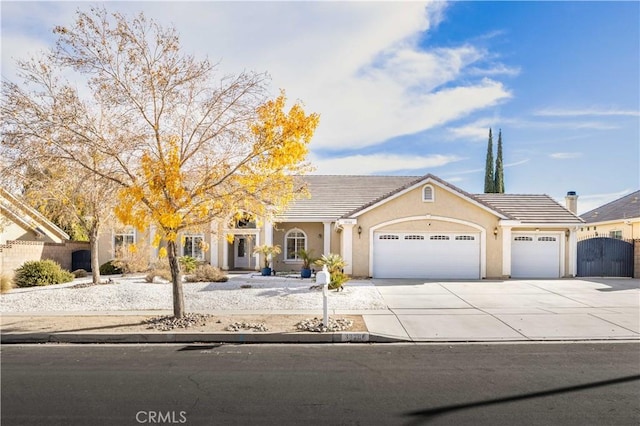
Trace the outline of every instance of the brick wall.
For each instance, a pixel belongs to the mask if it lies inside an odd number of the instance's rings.
[[[72,253],[77,250],[89,250],[90,246],[88,242],[76,242],[54,243],[35,241],[24,241],[14,240],[0,246],[0,273],[12,273],[26,261],[51,259],[59,263],[63,269],[71,270],[72,264]]]
[[[635,239],[634,242],[634,273],[633,277],[636,278],[640,278],[640,239]]]

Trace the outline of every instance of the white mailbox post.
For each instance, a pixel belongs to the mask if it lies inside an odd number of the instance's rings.
[[[322,270],[316,273],[316,285],[322,285],[323,299],[323,324],[326,328],[329,326],[328,313],[328,285],[330,281],[330,275],[327,269],[327,265],[324,265]]]

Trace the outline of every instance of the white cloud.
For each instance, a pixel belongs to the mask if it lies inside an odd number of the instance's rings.
[[[572,109],[550,108],[534,111],[534,115],[541,116],[561,117],[576,116],[640,116],[640,111],[634,110],[625,110],[613,108],[594,108]]]
[[[307,110],[321,114],[321,121],[313,142],[313,148],[337,149],[364,147],[377,144],[393,137],[427,130],[511,98],[511,91],[497,80],[482,77],[514,72],[500,63],[493,63],[484,72],[482,62],[491,54],[471,44],[425,50],[418,46],[419,37],[442,20],[447,6],[444,2],[251,2],[107,2],[105,7],[131,15],[143,12],[163,25],[174,24],[180,34],[184,51],[221,62],[220,75],[247,70],[268,71],[273,79],[273,93],[284,87],[290,100],[303,100]],[[56,3],[56,24],[71,24],[78,3]],[[20,18],[26,19],[30,10],[31,26],[51,23],[51,13],[25,5]],[[3,46],[12,44],[17,37],[16,32],[3,32]],[[12,20],[3,9],[3,22]],[[87,10],[90,4],[80,4],[81,10]]]
[[[336,175],[364,175],[390,173],[395,171],[404,170],[420,170],[431,168],[439,167],[453,162],[462,160],[462,158],[454,155],[437,155],[423,156],[380,154],[363,154],[332,158],[322,158],[312,157],[311,162],[316,167],[315,174]]]
[[[578,152],[556,152],[558,153],[553,153],[549,154],[549,157],[553,159],[563,160],[564,159],[573,159],[578,158],[582,156],[582,153]]]

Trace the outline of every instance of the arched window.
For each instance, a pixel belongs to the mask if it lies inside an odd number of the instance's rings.
[[[285,234],[285,260],[299,260],[298,251],[302,249],[306,249],[307,243],[307,237],[305,233],[301,230],[297,229],[292,229]]]
[[[422,193],[424,203],[425,202],[433,202],[435,199],[434,193],[434,189],[432,185],[425,185],[423,188]]]

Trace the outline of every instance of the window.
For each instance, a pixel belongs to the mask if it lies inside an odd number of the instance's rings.
[[[548,237],[544,236],[546,237],[538,237],[538,241],[546,241],[555,242],[556,240],[556,238],[554,237]]]
[[[183,256],[190,256],[198,260],[204,260],[204,253],[203,249],[204,241],[204,235],[186,235],[184,238],[183,252]]]
[[[455,237],[455,240],[475,240],[475,237],[470,235],[460,235]]]
[[[422,235],[405,235],[404,239],[407,240],[424,240],[424,236]]]
[[[425,185],[422,190],[423,200],[425,202],[433,202],[434,200],[434,191],[433,186],[429,185]]]
[[[399,236],[398,235],[388,234],[382,234],[384,235],[380,235],[379,238],[381,240],[398,240],[399,238]]]
[[[450,239],[449,236],[443,235],[432,235],[434,236],[430,236],[430,240],[448,240]]]
[[[293,229],[288,232],[285,236],[285,245],[286,249],[285,256],[285,260],[299,260],[298,251],[302,249],[306,249],[306,240],[307,242],[306,234],[302,231],[297,229]]]
[[[533,239],[532,237],[524,236],[519,236],[514,238],[515,241],[533,241]]]
[[[618,239],[622,239],[622,231],[620,230],[614,230],[609,232],[609,237],[611,238]]]
[[[125,248],[131,245],[135,244],[135,232],[133,228],[131,228],[123,231],[114,233],[114,243],[113,241],[114,250],[116,254]]]

